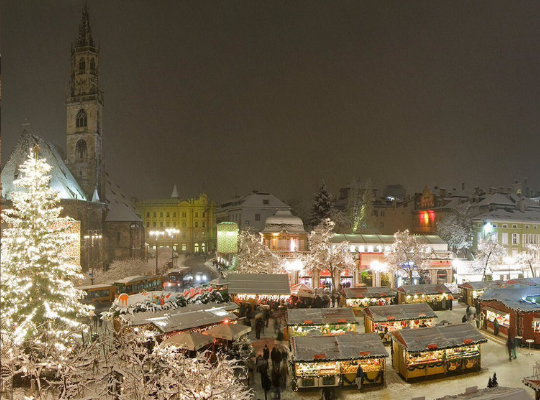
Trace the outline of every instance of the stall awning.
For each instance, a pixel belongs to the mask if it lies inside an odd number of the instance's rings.
[[[343,291],[346,298],[351,298],[355,299],[360,298],[381,298],[392,297],[396,296],[396,291],[388,287],[356,287],[352,288],[344,288]]]
[[[436,349],[442,349],[458,347],[465,345],[484,343],[488,341],[478,330],[468,323],[454,324],[443,326],[437,326],[429,328],[415,329],[408,329],[391,332],[392,339],[403,344],[408,352],[419,352],[430,351]]]
[[[235,324],[222,324],[205,331],[203,334],[211,337],[228,340],[233,340],[237,339],[251,331],[251,327],[245,325]]]
[[[198,350],[203,347],[213,343],[213,338],[210,337],[197,332],[188,332],[186,333],[180,333],[169,337],[163,341],[163,345],[170,345],[193,351]]]
[[[498,301],[508,308],[518,312],[535,313],[540,313],[540,304],[530,301],[531,299],[540,297],[540,286],[529,286],[524,288],[517,288],[489,289],[484,292],[480,298],[480,302],[491,301]]]
[[[287,309],[287,326],[308,325],[344,324],[348,323],[357,324],[358,322],[351,308],[301,308],[297,309]]]
[[[418,303],[414,304],[405,304],[381,306],[372,306],[368,307],[363,310],[366,316],[374,322],[378,323],[382,322],[395,321],[418,320],[434,318],[437,318],[437,314],[433,311],[429,305],[425,303]]]
[[[418,285],[405,285],[398,288],[397,291],[410,295],[419,294],[430,295],[446,293],[451,293],[451,290],[443,284],[420,284]]]
[[[334,336],[294,337],[291,339],[293,355],[293,362],[311,362],[324,360],[341,361],[354,360],[372,358],[381,358],[389,356],[378,334],[376,333],[368,333],[364,334],[349,334]]]
[[[256,295],[290,295],[289,277],[288,274],[247,274],[231,273],[226,277],[229,283],[228,290],[229,294]]]

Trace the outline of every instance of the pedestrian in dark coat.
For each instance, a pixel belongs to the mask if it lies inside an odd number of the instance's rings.
[[[270,356],[270,358],[272,362],[272,367],[275,367],[277,362],[277,354],[279,351],[276,346],[274,346],[271,351]]]
[[[464,315],[462,318],[462,323],[468,322],[467,321],[467,315]]]
[[[274,366],[272,370],[271,379],[272,387],[273,385],[275,391],[275,395],[274,399],[280,399],[281,397],[281,375],[280,370],[278,367]]]
[[[466,316],[468,322],[470,320],[471,312],[470,306],[467,306],[466,311]]]
[[[509,336],[507,340],[506,346],[508,351],[509,361],[512,361],[513,356],[512,358],[513,339]]]
[[[360,364],[359,364],[357,369],[355,381],[358,387],[358,389],[359,391],[362,387],[364,379],[364,372]]]
[[[261,332],[261,328],[260,319],[256,319],[255,323],[256,339],[260,339]]]
[[[270,356],[270,352],[268,347],[266,343],[263,350],[263,357],[265,361],[267,366],[268,366],[268,361]]]
[[[497,319],[496,318],[493,320],[494,334],[496,336],[497,336],[499,332],[499,324]]]

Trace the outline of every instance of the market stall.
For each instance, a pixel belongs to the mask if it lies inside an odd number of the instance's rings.
[[[496,280],[498,281],[488,281],[470,282],[466,282],[458,286],[461,290],[462,294],[462,298],[465,303],[470,306],[475,306],[475,300],[479,298],[483,294],[486,289],[491,288],[500,288],[504,286],[504,281]]]
[[[444,284],[421,284],[417,285],[405,285],[398,288],[397,293],[398,304],[405,304],[426,303],[434,310],[446,310],[450,309],[450,304],[449,297],[451,294],[451,290],[447,288]]]
[[[291,296],[307,298],[315,298],[314,290],[306,285],[302,284],[295,284],[290,287],[291,295]]]
[[[345,385],[354,385],[358,365],[361,365],[365,375],[364,385],[383,384],[385,380],[386,360],[388,355],[378,335],[374,333],[367,334],[350,334],[335,336],[296,337],[291,338],[293,374],[292,372],[293,389]]]
[[[430,327],[434,325],[437,316],[428,304],[424,303],[408,304],[381,306],[371,306],[364,309],[364,317],[365,332],[375,332],[380,335],[383,342],[387,343],[391,341],[389,334],[394,331],[408,328],[412,329]]]
[[[262,304],[268,304],[271,302],[284,302],[288,300],[291,293],[288,274],[249,274],[231,273],[227,275],[228,287],[228,292],[235,302],[239,304],[248,302],[253,305]]]
[[[287,337],[315,335],[339,335],[348,332],[356,332],[356,326],[358,322],[352,309],[346,308],[303,308],[299,309],[287,309]]]
[[[481,316],[483,321],[482,328],[497,334],[519,338],[522,344],[530,343],[534,347],[540,346],[540,286],[531,286],[516,288],[511,287],[501,289],[487,289],[480,298]]]
[[[382,286],[384,287],[362,287],[344,288],[343,293],[345,300],[345,306],[355,309],[359,309],[365,307],[375,305],[388,305],[396,303],[396,291],[388,287]]]
[[[463,324],[447,325],[421,329],[408,329],[395,331],[391,333],[393,355],[392,360],[393,366],[406,381],[410,379],[434,375],[464,372],[471,370],[478,371],[481,367],[481,344],[487,342],[484,336],[468,322]]]

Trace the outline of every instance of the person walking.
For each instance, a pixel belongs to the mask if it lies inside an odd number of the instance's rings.
[[[270,356],[270,352],[267,344],[265,343],[263,350],[263,357],[265,361],[267,367],[268,369],[268,361]]]
[[[506,346],[508,351],[509,361],[512,361],[512,355],[513,341],[511,337],[509,336],[507,340]]]
[[[257,319],[256,318],[255,323],[256,339],[259,340],[261,335],[261,319]]]
[[[466,309],[466,315],[467,321],[469,321],[471,316],[471,310],[469,304]]]
[[[453,302],[454,298],[452,294],[449,294],[448,298],[449,302],[449,310],[452,311],[453,307]]]
[[[272,362],[272,366],[273,368],[276,366],[277,362],[277,355],[278,351],[280,353],[277,348],[277,346],[274,346],[271,351],[270,354],[270,358]]]
[[[499,332],[499,324],[497,319],[495,318],[494,317],[493,323],[494,331],[494,335],[497,336]]]
[[[511,337],[512,351],[512,358],[515,359],[517,358],[516,347],[516,339],[513,337]]]
[[[363,383],[365,374],[360,364],[359,364],[356,372],[356,376],[355,381],[358,387],[358,390],[361,390]]]
[[[274,399],[280,399],[281,397],[281,375],[279,367],[277,365],[273,367],[271,376],[271,380],[272,386],[273,386],[275,391],[275,395]]]

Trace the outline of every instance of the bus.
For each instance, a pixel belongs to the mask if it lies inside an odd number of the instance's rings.
[[[179,269],[168,272],[166,276],[166,281],[164,285],[165,288],[175,287],[179,288],[190,284],[193,280],[193,273],[191,267],[184,267]]]
[[[112,304],[115,298],[116,286],[109,284],[97,284],[91,285],[77,287],[75,288],[86,292],[85,297],[80,301],[84,304],[105,304],[103,303]]]
[[[163,277],[160,275],[152,275],[150,276],[133,276],[124,278],[113,283],[116,289],[116,294],[126,293],[130,295],[133,294],[140,293],[144,291],[148,292],[151,291],[158,291],[163,290]]]

